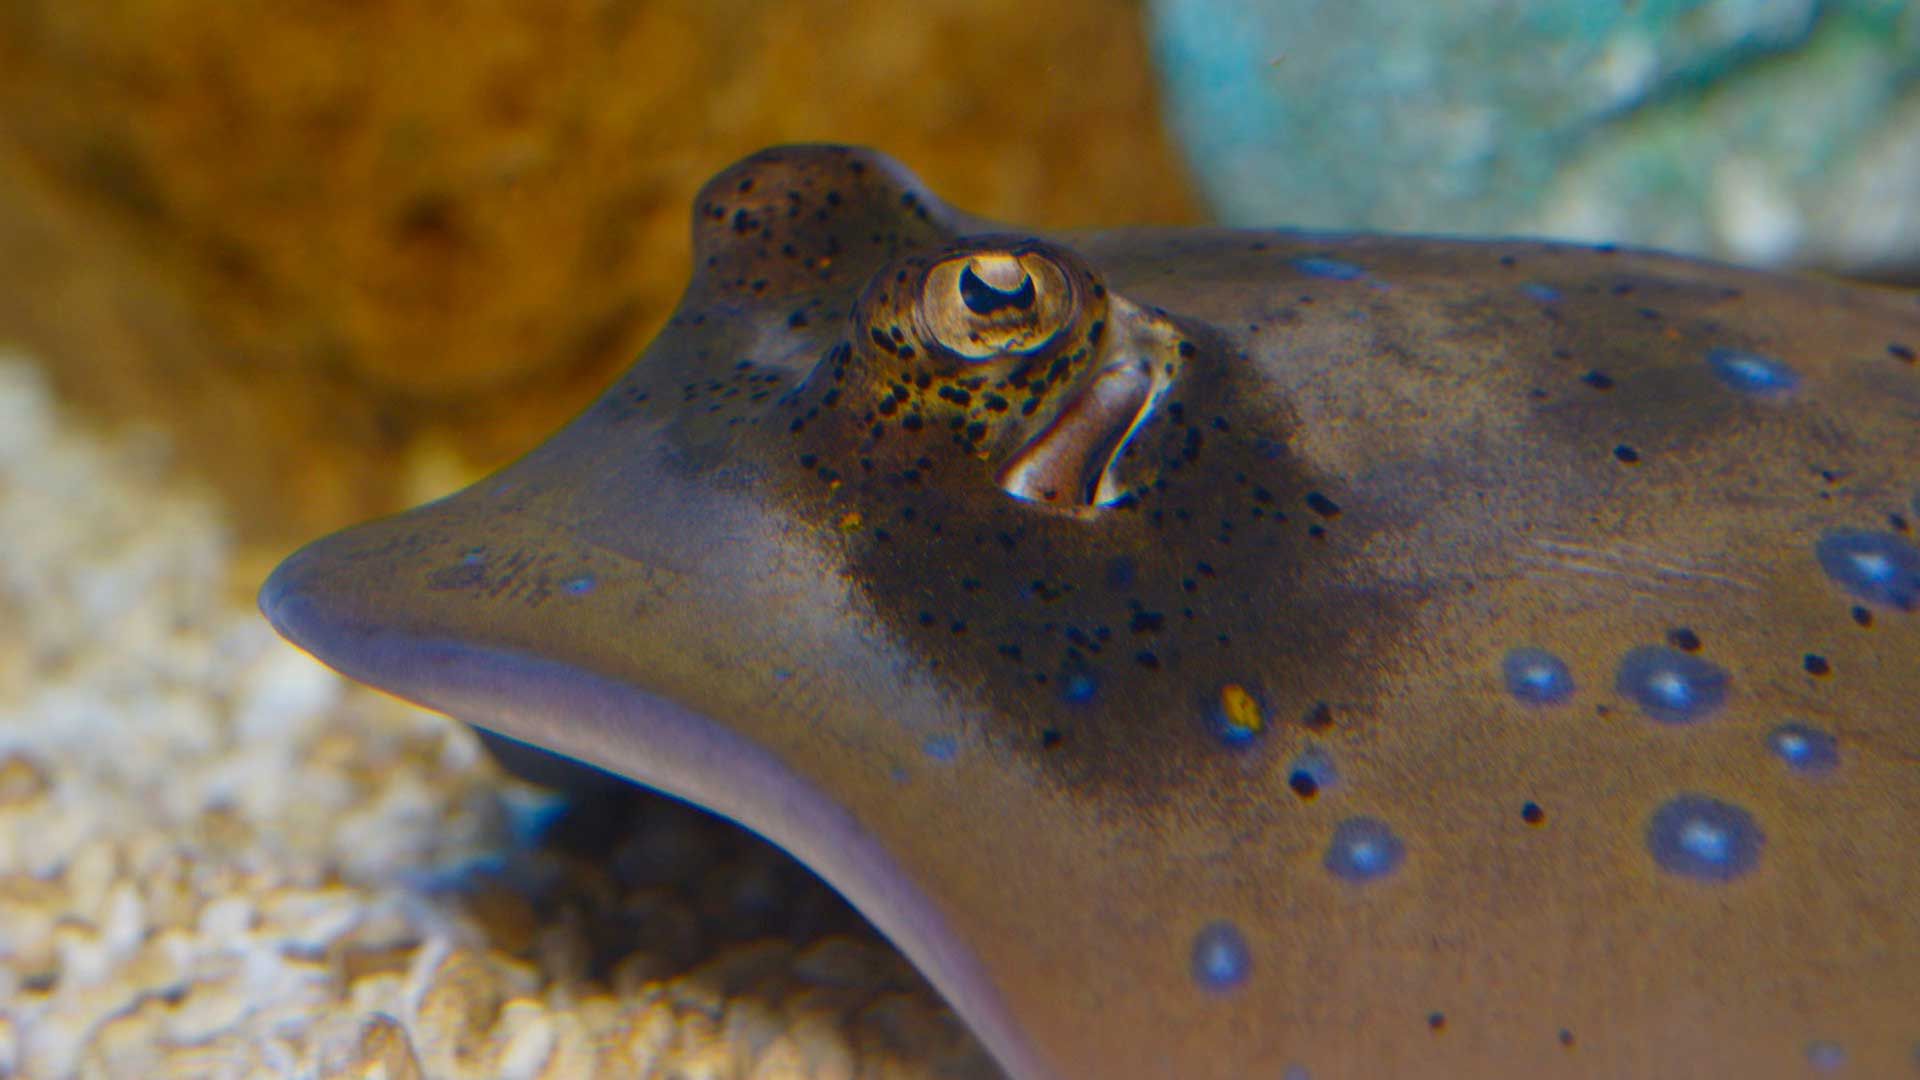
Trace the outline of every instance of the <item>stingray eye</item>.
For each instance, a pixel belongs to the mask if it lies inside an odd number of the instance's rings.
[[[966,361],[984,361],[1003,354],[1029,353],[1045,347],[1073,320],[1074,292],[1066,272],[1054,261],[1036,252],[994,251],[958,255],[935,264],[926,274],[919,305],[919,317],[928,338]]]

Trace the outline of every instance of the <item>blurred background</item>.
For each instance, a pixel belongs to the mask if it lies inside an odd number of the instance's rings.
[[[588,985],[629,1005],[674,985],[671,1047],[748,1046],[701,1075],[979,1075],[985,1064],[898,961],[806,952],[697,969],[698,957],[766,931],[803,941],[845,922],[767,853],[741,854],[742,840],[689,841],[683,820],[655,807],[580,860],[568,842],[529,846],[525,815],[459,729],[347,690],[272,640],[248,607],[252,589],[286,550],[322,532],[453,489],[533,446],[628,364],[670,312],[687,274],[688,204],[704,179],[750,151],[788,140],[866,143],[894,155],[956,206],[1032,228],[1197,223],[1561,236],[1662,246],[1723,259],[1896,281],[1920,276],[1920,9],[1902,0],[913,0],[281,0],[0,0],[0,1075],[150,1075],[152,1047],[199,1054],[197,1075],[278,1075],[326,1060],[438,1075],[498,1075],[502,1024],[597,1032],[612,1022],[574,1007]],[[863,1017],[840,1051],[789,1045],[813,1013],[752,1025],[721,1005],[773,968],[846,993],[821,1015]],[[520,1049],[541,1075],[569,1075],[569,1058]],[[301,1025],[330,1010],[343,1016],[337,1040]],[[317,960],[301,969],[281,947],[291,935]],[[544,1001],[533,1021],[502,1003]]]

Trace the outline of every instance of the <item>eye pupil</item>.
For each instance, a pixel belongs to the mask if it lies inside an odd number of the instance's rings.
[[[976,274],[971,265],[964,267],[959,277],[958,286],[962,301],[969,310],[980,316],[989,316],[1008,308],[1025,311],[1032,308],[1036,298],[1036,289],[1031,275],[1023,272],[1019,286],[1011,290],[1002,290],[990,285]]]
[[[978,242],[951,254],[928,267],[921,278],[913,312],[914,328],[930,346],[961,362],[976,363],[1046,350],[1076,319],[1081,295],[1066,267],[1047,254],[1031,249],[1039,242],[1027,240],[1025,248]]]

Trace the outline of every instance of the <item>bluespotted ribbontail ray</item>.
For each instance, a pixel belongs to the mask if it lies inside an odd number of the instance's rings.
[[[574,422],[513,466],[451,498],[325,539],[290,557],[263,589],[263,608],[284,634],[342,672],[489,730],[650,784],[732,817],[784,846],[839,888],[924,971],[1015,1077],[1486,1076],[1794,1076],[1842,1060],[1871,1076],[1912,1069],[1920,1025],[1920,470],[1920,302],[1916,296],[1606,248],[1265,231],[1134,229],[1044,237],[954,212],[880,154],[800,146],[752,156],[710,181],[695,205],[695,273],[678,312],[634,367]]]

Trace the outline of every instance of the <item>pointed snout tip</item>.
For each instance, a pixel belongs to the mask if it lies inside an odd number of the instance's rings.
[[[355,615],[354,592],[343,577],[331,552],[332,537],[314,542],[286,557],[268,576],[257,593],[257,605],[262,615],[281,637],[323,663],[338,670],[351,669],[356,642],[367,637],[364,619]]]

